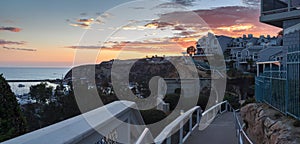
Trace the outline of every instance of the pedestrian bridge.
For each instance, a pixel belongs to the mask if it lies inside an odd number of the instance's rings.
[[[198,144],[232,144],[237,143],[241,144],[246,143],[252,143],[243,130],[238,114],[230,105],[227,101],[222,102],[211,107],[203,112],[199,106],[197,106],[185,112],[181,112],[179,116],[172,121],[156,135],[153,135],[148,127],[144,123],[135,103],[127,101],[118,101],[75,117],[21,136],[4,142],[3,144],[61,144],[65,143],[90,144],[133,143],[138,144],[152,143],[161,144],[175,144],[179,143]]]

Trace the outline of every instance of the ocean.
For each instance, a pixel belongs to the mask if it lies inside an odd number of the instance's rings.
[[[53,79],[62,79],[67,73],[71,68],[14,68],[0,67],[0,74],[4,74],[3,75],[6,80],[34,80]],[[40,83],[38,82],[10,82],[9,85],[10,85],[13,92],[17,95],[21,95],[29,93],[30,86],[35,85]],[[53,87],[56,87],[56,85],[51,83],[49,83],[47,84]],[[19,84],[21,84],[25,86],[26,87],[18,87]]]

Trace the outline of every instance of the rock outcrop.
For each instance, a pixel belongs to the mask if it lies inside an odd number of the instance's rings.
[[[265,111],[262,104],[249,104],[247,105],[241,109],[241,116],[245,124],[245,130],[248,135],[253,142],[259,144],[295,144],[297,143],[295,139],[292,135],[291,132],[291,127],[288,125],[279,120],[273,120]]]

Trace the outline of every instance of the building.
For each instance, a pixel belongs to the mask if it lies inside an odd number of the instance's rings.
[[[220,47],[222,50],[223,53],[227,48],[227,44],[233,39],[231,37],[223,36],[215,36],[214,34],[210,33],[208,33],[208,35],[203,37],[199,39],[196,46],[197,50],[197,51],[196,55],[211,54],[219,53]]]
[[[281,37],[270,37],[269,35],[266,37],[262,35],[258,38],[252,36],[254,35],[250,34],[248,36],[244,35],[241,37],[232,39],[232,41],[228,44],[228,48],[225,52],[225,58],[227,63],[233,63],[232,67],[243,71],[248,71],[255,67],[255,63],[259,60],[260,56],[260,53],[264,51],[265,49],[274,48],[281,48],[282,42],[281,43],[282,39]],[[264,53],[267,54],[269,53]]]
[[[258,74],[257,72],[255,94],[257,101],[264,102],[277,109],[283,113],[294,117],[300,120],[300,0],[262,0],[261,5],[261,12],[260,21],[267,24],[278,27],[283,29],[283,45],[282,52],[274,55],[272,58],[276,58],[275,59],[258,63],[257,68]]]

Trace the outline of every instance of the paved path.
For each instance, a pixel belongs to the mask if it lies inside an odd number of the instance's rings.
[[[185,143],[186,144],[237,144],[238,141],[237,140],[236,134],[234,117],[232,112],[228,112],[221,115],[220,115],[217,117],[215,119],[205,130],[201,131],[200,131],[197,129],[195,129],[191,135],[187,140]]]

